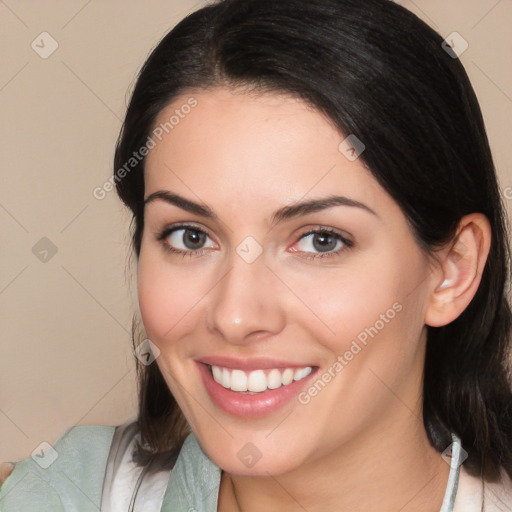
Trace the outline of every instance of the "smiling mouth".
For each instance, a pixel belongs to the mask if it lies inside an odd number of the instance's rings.
[[[314,367],[309,366],[298,368],[270,368],[247,371],[213,365],[207,365],[211,375],[216,382],[225,388],[245,394],[257,394],[287,386],[295,381],[299,381],[306,377],[312,372]]]
[[[261,419],[277,411],[292,401],[315,376],[319,370],[319,366],[309,366],[271,358],[235,359],[231,357],[204,357],[202,361],[196,360],[197,370],[207,393],[212,401],[219,409],[233,417],[248,419]]]

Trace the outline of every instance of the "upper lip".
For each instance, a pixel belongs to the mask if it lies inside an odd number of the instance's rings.
[[[238,369],[250,371],[260,369],[283,368],[302,368],[312,366],[311,364],[298,363],[282,360],[275,358],[261,357],[257,357],[242,359],[224,356],[211,356],[207,357],[202,357],[197,359],[198,362],[211,365],[233,369]]]

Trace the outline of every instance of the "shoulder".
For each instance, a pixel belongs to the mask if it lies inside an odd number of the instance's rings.
[[[109,426],[77,426],[70,428],[52,447],[48,444],[40,445],[40,452],[34,452],[31,457],[14,463],[14,470],[0,488],[0,510],[7,512],[16,510],[47,511],[58,512],[66,510],[91,510],[98,510],[106,462],[115,429]],[[75,508],[66,508],[71,502]]]
[[[501,470],[501,479],[496,482],[486,482],[483,486],[481,478],[469,475],[462,464],[459,477],[459,481],[454,508],[454,512],[479,512],[484,509],[487,512],[501,512],[507,510],[512,510],[512,480],[503,468]],[[482,508],[482,500],[485,504],[485,508]]]

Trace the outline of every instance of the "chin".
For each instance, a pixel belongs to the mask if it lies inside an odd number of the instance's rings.
[[[249,441],[238,450],[231,451],[231,449],[223,450],[219,450],[218,446],[212,452],[211,450],[205,451],[213,462],[223,470],[233,475],[240,476],[260,477],[277,476],[295,470],[299,465],[299,458],[291,452],[270,453],[265,453],[257,449],[255,445]]]

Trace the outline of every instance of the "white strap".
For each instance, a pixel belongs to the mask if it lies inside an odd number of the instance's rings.
[[[136,442],[139,438],[137,422],[131,422],[126,424],[116,427],[107,462],[102,494],[101,507],[102,512],[160,512],[172,469],[176,459],[176,452],[153,458],[146,466],[139,465],[133,459],[133,452]]]
[[[456,434],[452,433],[452,444],[450,466],[450,470],[446,490],[440,512],[453,512],[454,504],[457,492],[460,468],[461,450],[461,440]]]

